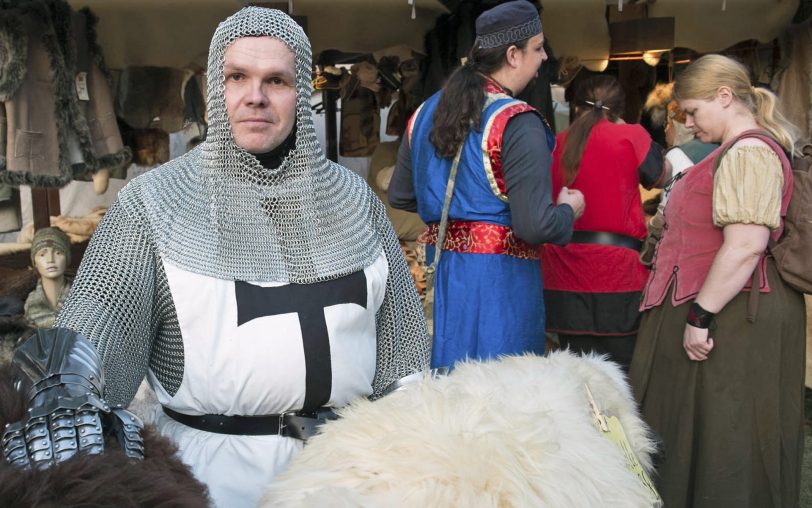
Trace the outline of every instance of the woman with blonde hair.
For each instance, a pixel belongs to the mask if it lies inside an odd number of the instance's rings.
[[[646,421],[662,436],[665,459],[659,472],[659,488],[666,506],[732,506],[741,507],[798,506],[803,439],[805,317],[803,296],[783,283],[767,250],[768,242],[780,238],[793,183],[787,152],[794,151],[795,130],[777,110],[777,98],[769,91],[752,87],[747,70],[733,59],[709,54],[690,65],[677,79],[674,94],[686,116],[686,124],[702,142],[720,142],[722,146],[698,164],[685,170],[673,183],[665,211],[666,228],[658,246],[640,307],[644,313],[629,376]],[[754,282],[759,292],[756,309],[747,306],[750,289]]]

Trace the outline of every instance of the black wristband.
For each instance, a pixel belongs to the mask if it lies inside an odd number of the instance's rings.
[[[713,320],[715,314],[703,308],[695,301],[690,306],[687,318],[687,323],[697,328],[708,329]]]

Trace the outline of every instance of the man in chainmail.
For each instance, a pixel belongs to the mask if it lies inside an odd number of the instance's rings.
[[[277,10],[247,6],[219,25],[211,43],[208,65],[208,138],[197,149],[129,183],[109,210],[92,239],[67,302],[56,323],[57,330],[74,332],[76,344],[87,338],[97,351],[104,380],[99,411],[130,403],[145,374],[164,409],[156,415],[156,426],[178,445],[181,458],[208,487],[213,501],[218,506],[251,506],[257,501],[264,485],[290,461],[322,413],[360,397],[377,397],[394,381],[428,367],[430,343],[415,287],[383,206],[365,182],[346,169],[327,160],[317,142],[311,115],[311,46],[303,31],[290,17]],[[32,454],[29,444],[27,459],[19,447],[19,464],[60,460]],[[71,350],[40,339],[38,347],[59,355]],[[4,443],[22,443],[28,437],[19,428],[4,437]],[[98,381],[87,367],[84,378]],[[28,354],[30,359],[44,356],[40,351]]]

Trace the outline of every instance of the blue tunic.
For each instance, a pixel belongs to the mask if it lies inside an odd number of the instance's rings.
[[[452,366],[456,361],[468,358],[485,359],[499,355],[531,352],[543,354],[545,344],[545,320],[541,268],[538,259],[524,259],[510,255],[457,252],[443,250],[436,274],[434,293],[434,338],[431,367]],[[506,95],[488,93],[479,131],[469,133],[462,153],[449,212],[449,221],[475,221],[511,227],[511,214],[498,162],[489,153],[501,149],[501,139],[507,120],[514,114],[533,110],[529,106]],[[439,158],[429,140],[433,114],[440,97],[438,92],[425,102],[415,114],[411,126],[410,142],[414,188],[419,216],[428,224],[436,224],[440,221],[452,160]],[[431,245],[426,245],[426,263],[432,263],[435,248]],[[553,134],[548,131],[548,144]]]

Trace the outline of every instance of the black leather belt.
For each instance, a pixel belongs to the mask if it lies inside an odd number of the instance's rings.
[[[305,441],[317,432],[318,427],[330,420],[337,419],[337,415],[329,408],[322,408],[313,413],[291,412],[280,414],[257,416],[196,415],[182,414],[164,406],[163,410],[165,414],[180,423],[196,429],[208,432],[233,435],[278,435],[295,438]]]
[[[627,248],[638,251],[642,248],[642,241],[629,236],[605,232],[579,231],[574,231],[571,239],[571,243],[582,243],[608,245]]]

